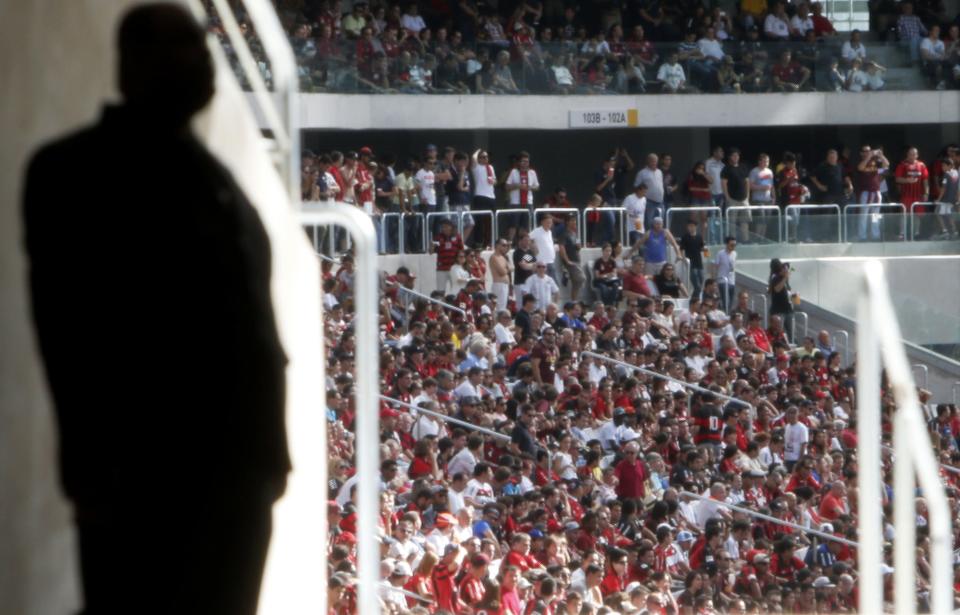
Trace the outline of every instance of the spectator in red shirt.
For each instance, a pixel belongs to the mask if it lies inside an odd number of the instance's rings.
[[[624,448],[624,459],[619,462],[614,471],[615,475],[619,481],[616,488],[617,496],[623,499],[630,498],[643,498],[645,493],[645,482],[647,474],[644,462],[638,458],[639,446],[636,442],[630,442]]]
[[[442,558],[432,571],[432,578],[437,609],[455,613],[458,609],[458,590],[455,579],[459,566],[457,562],[459,547],[450,543],[445,549]]]
[[[484,583],[490,559],[485,555],[481,553],[477,553],[471,558],[469,570],[460,583],[459,588],[459,605],[460,607],[453,612],[459,612],[463,610],[463,607],[476,608],[483,600],[486,591]]]
[[[810,18],[812,22],[815,34],[818,38],[835,35],[836,31],[830,20],[822,15],[822,11],[823,7],[821,2],[813,2],[811,6],[812,14]]]
[[[900,202],[910,211],[911,205],[917,202],[928,202],[930,194],[929,172],[925,164],[918,159],[918,150],[914,146],[907,149],[905,159],[899,163],[895,171],[895,181],[898,187],[900,195]]]
[[[790,537],[785,537],[776,544],[775,553],[770,562],[770,571],[774,576],[787,582],[794,582],[797,572],[805,568],[804,562],[794,555],[795,545],[793,541]]]
[[[833,521],[842,515],[846,515],[850,513],[849,507],[846,496],[846,484],[842,481],[838,480],[831,484],[831,489],[824,497],[819,508],[819,514],[824,520]]]
[[[771,68],[771,73],[773,84],[775,90],[784,92],[799,91],[806,88],[808,80],[810,79],[811,71],[807,68],[792,60],[792,55],[790,51],[786,50],[781,53],[780,61]]]
[[[603,580],[600,586],[604,598],[612,594],[624,591],[627,583],[628,557],[627,552],[619,548],[613,548],[608,551],[607,558],[607,571]]]
[[[440,232],[433,241],[432,250],[437,253],[436,275],[437,289],[446,289],[452,267],[458,253],[464,249],[464,245],[460,236],[454,232],[451,219],[443,218],[440,223]]]
[[[530,534],[520,533],[515,533],[510,540],[510,551],[504,559],[505,564],[517,567],[521,573],[525,573],[529,570],[535,568],[543,568],[542,564],[533,556],[530,554],[531,538]]]
[[[645,297],[649,297],[651,293],[645,272],[645,260],[641,257],[635,257],[632,261],[630,269],[623,274],[622,294],[626,299],[635,300]]]

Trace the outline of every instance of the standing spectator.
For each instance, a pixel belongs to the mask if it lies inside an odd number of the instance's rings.
[[[515,299],[518,304],[522,304],[523,295],[526,293],[526,282],[534,272],[536,260],[536,255],[531,244],[531,240],[528,232],[524,230],[520,235],[517,246],[514,250],[512,258],[514,267],[513,266],[514,278],[513,283],[515,295]]]
[[[616,207],[621,203],[617,191],[617,187],[621,179],[628,171],[633,169],[634,163],[624,148],[617,147],[603,163],[601,167],[594,175],[594,191],[602,197],[604,207]],[[616,219],[614,213],[600,211],[600,231],[599,242],[613,241],[615,223]]]
[[[477,232],[485,234],[481,236],[489,237],[492,242],[497,236],[497,230],[495,222],[496,200],[495,196],[496,176],[494,167],[490,162],[489,154],[486,150],[478,149],[472,154],[470,162],[470,168],[472,175],[472,186],[474,191],[473,202],[473,210],[478,211],[490,211],[493,218],[488,220],[486,215],[479,216],[478,224],[479,228]],[[506,307],[504,302],[501,307]]]
[[[879,205],[883,200],[881,192],[882,174],[888,170],[890,165],[889,161],[884,155],[881,149],[873,149],[868,145],[862,145],[861,150],[861,160],[857,167],[858,187],[860,194],[859,203],[863,205],[870,205],[860,216],[858,228],[858,240],[867,241],[867,233],[869,224],[871,240],[880,240],[881,235],[880,230]]]
[[[681,236],[679,243],[681,250],[687,261],[692,298],[699,298],[704,280],[704,273],[703,258],[705,246],[702,236],[697,232],[698,226],[696,219],[688,219],[686,226],[686,232]]]
[[[585,279],[580,257],[581,244],[577,226],[577,217],[575,213],[566,219],[566,231],[558,247],[558,251],[562,265],[565,271],[564,279],[569,279],[570,285],[570,297],[572,301],[579,301],[580,290],[582,289]]]
[[[635,245],[643,235],[647,226],[645,222],[645,214],[647,206],[647,200],[646,196],[648,189],[646,183],[640,182],[635,185],[633,193],[629,195],[624,199],[623,204],[627,218],[628,228],[628,241],[631,246]]]
[[[721,309],[726,310],[730,306],[735,290],[735,270],[737,253],[736,249],[737,242],[735,237],[729,236],[725,238],[725,248],[718,253],[713,263],[715,271],[714,276],[718,284],[720,295],[720,301]]]
[[[762,153],[758,155],[757,166],[751,170],[748,178],[750,191],[750,200],[753,205],[771,205],[775,203],[774,174],[773,170],[769,168],[769,154]],[[758,234],[765,235],[766,231],[766,224],[758,224],[757,229]]]
[[[783,157],[782,166],[776,177],[776,186],[778,197],[778,203],[783,210],[790,205],[802,204],[805,187],[800,181],[800,177],[796,162],[796,156],[791,152],[785,152]],[[801,234],[799,218],[803,215],[798,212],[798,226],[797,235]],[[804,240],[809,240],[809,237],[803,237]]]
[[[555,281],[551,276],[547,275],[547,266],[545,263],[538,261],[535,266],[535,273],[526,280],[526,291],[531,294],[536,298],[536,309],[541,310],[546,310],[551,303],[556,303],[558,298],[559,288]]]
[[[940,192],[936,211],[941,232],[940,238],[956,238],[958,234],[954,216],[960,203],[960,174],[952,158],[944,158],[941,163],[942,169],[942,176]]]
[[[653,219],[652,225],[636,245],[643,247],[643,252],[646,263],[646,273],[652,275],[660,272],[663,265],[667,260],[667,244],[674,248],[676,261],[683,257],[680,248],[671,232],[664,227],[662,218],[657,217]]]
[[[645,464],[639,457],[640,446],[634,440],[625,445],[623,449],[624,457],[617,465],[614,471],[614,475],[618,480],[616,491],[618,497],[622,499],[643,499],[645,492],[645,483],[647,476]]]
[[[786,424],[784,427],[784,458],[785,464],[788,470],[792,471],[794,466],[806,453],[809,440],[809,431],[806,425],[799,421],[799,414],[797,406],[789,406],[786,411]]]
[[[542,263],[546,266],[548,274],[556,281],[557,279],[557,273],[555,264],[556,258],[556,249],[552,230],[554,225],[554,219],[552,215],[547,212],[540,220],[540,225],[530,233],[538,263]]]
[[[721,176],[724,166],[724,150],[720,145],[713,149],[711,157],[705,161],[705,170],[710,179],[710,192],[713,205],[717,207],[724,207],[724,194]]]
[[[656,153],[649,153],[646,158],[646,164],[637,174],[634,181],[634,187],[644,183],[646,187],[646,206],[644,211],[643,228],[650,229],[653,217],[665,217],[665,191],[663,171],[658,166],[659,159]]]
[[[844,173],[844,169],[839,163],[839,156],[836,149],[829,149],[824,160],[810,177],[811,182],[817,190],[816,202],[823,204],[835,204],[844,207],[853,191],[852,183],[849,176]]]
[[[921,39],[928,34],[928,31],[918,16],[914,14],[913,2],[908,1],[901,3],[901,14],[897,21],[897,28],[898,38],[902,45],[907,46],[909,50],[911,58],[914,62],[918,61],[920,57],[919,50]]]
[[[473,175],[468,168],[469,159],[466,153],[456,152],[453,156],[453,165],[449,172],[450,178],[446,183],[445,190],[450,210],[462,217],[463,238],[465,245],[470,243],[471,234],[474,228],[474,220],[470,213],[470,206],[473,189]],[[475,239],[474,244],[481,247],[489,244],[482,243],[486,238],[479,240]]]
[[[918,159],[918,151],[916,147],[907,147],[905,159],[898,164],[894,172],[895,180],[899,190],[900,201],[905,207],[909,214],[914,203],[928,201],[930,192],[929,171],[924,163]],[[918,211],[924,213],[928,212],[928,206],[922,206]],[[919,229],[914,229],[915,235],[919,234]]]
[[[733,206],[740,207],[749,206],[749,177],[750,173],[745,166],[740,165],[740,151],[736,148],[731,148],[728,154],[728,163],[721,172],[721,180],[724,199],[728,208]],[[749,211],[742,211],[733,219],[738,225],[741,241],[749,241],[749,225],[751,218]]]
[[[672,169],[672,155],[665,153],[661,153],[659,157],[661,170],[663,178],[664,192],[664,205],[665,209],[669,209],[674,204],[674,195],[678,186],[678,181],[676,175]]]
[[[489,259],[489,267],[492,279],[492,286],[491,290],[496,297],[498,309],[502,310],[506,310],[508,305],[512,266],[507,254],[511,245],[505,239],[501,239],[496,242],[493,253]]]
[[[463,251],[464,247],[461,237],[454,232],[452,220],[444,219],[440,221],[440,231],[431,245],[437,256],[436,289],[445,292],[450,281],[450,271],[455,262],[457,255]]]
[[[424,160],[422,166],[414,176],[414,181],[417,188],[417,193],[420,203],[422,212],[426,215],[437,212],[437,206],[438,202],[437,197],[436,184],[437,180],[435,172],[436,161],[434,157],[427,156]],[[437,225],[428,232],[436,232]]]
[[[791,272],[790,265],[775,258],[770,261],[770,274],[768,286],[768,292],[770,296],[770,316],[780,316],[784,325],[784,329],[792,339],[793,323],[793,306],[791,299],[789,280]]]
[[[506,180],[505,187],[509,194],[509,200],[511,208],[518,209],[525,209],[532,212],[534,207],[534,193],[540,189],[540,183],[536,171],[530,168],[530,157],[527,152],[523,151],[518,154],[516,167],[511,170]],[[526,229],[524,221],[525,217],[522,213],[509,216],[510,221],[507,231],[507,238],[512,241],[518,228],[522,223]]]

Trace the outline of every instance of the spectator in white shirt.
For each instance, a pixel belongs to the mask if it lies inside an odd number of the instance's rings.
[[[553,216],[547,213],[540,221],[540,225],[529,234],[534,246],[534,251],[537,257],[537,262],[545,264],[547,272],[552,279],[556,280],[557,275],[555,266],[556,256],[556,249],[552,230],[554,223]]]
[[[463,472],[466,475],[473,475],[474,469],[482,455],[483,439],[478,435],[471,435],[467,441],[467,445],[450,460],[447,467],[448,474],[452,475]]]
[[[672,53],[667,57],[667,61],[660,66],[657,75],[657,80],[663,83],[663,90],[669,93],[678,93],[687,91],[686,80],[685,74],[683,68],[678,61],[678,54]]]
[[[790,30],[787,15],[783,3],[779,1],[774,4],[772,9],[764,21],[764,33],[767,38],[774,41],[788,41],[790,37]]]
[[[536,298],[536,310],[546,310],[547,306],[558,301],[559,288],[555,280],[551,277],[547,275],[547,268],[546,264],[538,261],[535,270],[535,274],[526,280],[526,286],[527,292]]]
[[[844,42],[841,48],[841,56],[848,66],[856,59],[864,60],[866,57],[866,49],[860,38],[860,30],[853,30],[850,35],[850,40]]]
[[[401,17],[400,23],[402,28],[415,36],[419,35],[420,31],[426,28],[426,25],[422,17],[418,13],[418,6],[416,2],[411,2],[408,6],[407,11]]]

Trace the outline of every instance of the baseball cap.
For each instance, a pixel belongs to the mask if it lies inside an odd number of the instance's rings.
[[[820,576],[815,579],[811,585],[815,588],[826,588],[835,587],[835,583],[834,585],[827,576]]]
[[[372,149],[368,146],[364,146],[359,149],[359,153],[362,155],[373,155],[373,153]]]
[[[439,527],[448,527],[453,525],[457,523],[456,518],[452,514],[444,512],[439,514],[436,519],[435,525]]]
[[[404,561],[400,561],[396,563],[396,564],[392,573],[392,576],[412,576],[412,571],[409,563]]]
[[[399,412],[392,408],[388,406],[384,406],[381,410],[380,414],[380,418],[388,418],[390,417],[395,418],[400,416]]]
[[[679,542],[691,541],[694,540],[693,534],[690,532],[685,530],[678,533],[676,540]]]
[[[764,563],[769,563],[769,556],[765,553],[761,552],[756,554],[755,554],[752,560],[753,564]]]

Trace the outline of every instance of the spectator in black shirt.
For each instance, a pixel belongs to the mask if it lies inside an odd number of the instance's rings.
[[[531,315],[535,308],[537,298],[533,295],[528,293],[523,295],[522,300],[522,308],[517,313],[514,319],[515,324],[520,328],[523,336],[527,336],[531,334]]]
[[[688,263],[691,288],[691,297],[699,297],[704,281],[703,252],[705,245],[702,237],[698,233],[698,224],[695,218],[690,218],[687,223],[687,230],[680,238],[678,243]]]
[[[526,292],[526,281],[534,273],[536,262],[536,257],[532,250],[531,242],[528,231],[521,230],[517,246],[514,250],[512,258],[514,267],[514,287],[517,301],[521,303],[523,297]]]
[[[536,416],[536,411],[532,405],[525,404],[520,410],[518,419],[511,435],[511,442],[514,453],[519,455],[525,453],[531,455],[536,455],[538,447],[531,433]]]
[[[743,207],[749,205],[748,197],[749,193],[748,185],[749,169],[740,164],[740,153],[738,149],[731,148],[728,155],[728,162],[721,171],[721,178],[722,188],[727,207]],[[749,241],[749,224],[751,220],[750,211],[741,211],[734,218],[738,223],[738,240],[742,242]]]
[[[819,165],[810,179],[817,191],[817,202],[824,204],[836,204],[842,207],[847,204],[848,196],[853,193],[853,186],[850,177],[844,174],[843,168],[839,163],[839,158],[837,150],[831,149],[827,151],[825,160]]]

